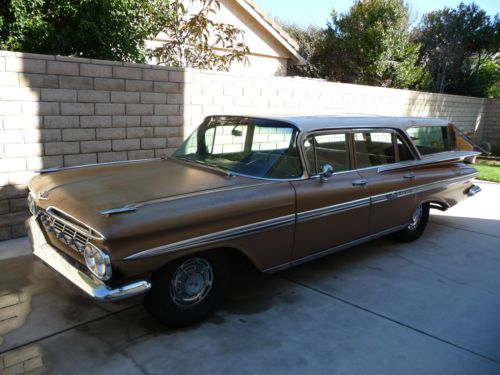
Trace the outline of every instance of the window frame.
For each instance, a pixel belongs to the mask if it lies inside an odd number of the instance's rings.
[[[305,134],[303,138],[300,142],[301,150],[303,156],[304,168],[309,178],[314,178],[318,177],[321,173],[313,173],[320,167],[316,165],[317,168],[312,169],[306,154],[305,142],[309,140],[318,136],[340,134],[346,134],[346,151],[349,167],[347,170],[336,172],[334,169],[333,175],[338,174],[351,172],[356,169],[354,168],[353,149],[353,136],[352,129],[330,129],[324,130],[316,131]],[[316,143],[315,139],[313,143],[314,151],[314,158],[315,164],[317,164]]]
[[[397,165],[395,164],[404,165],[407,163],[411,163],[417,160],[421,159],[420,155],[415,153],[414,147],[409,144],[407,140],[407,136],[402,132],[398,129],[390,128],[384,128],[352,128],[352,143],[354,166],[354,170],[366,170],[376,168],[380,168],[387,165]],[[381,164],[368,167],[358,168],[358,164],[356,156],[356,145],[354,139],[354,133],[362,133],[364,132],[387,133],[391,133],[392,146],[394,151],[394,157],[395,161],[392,163]],[[397,146],[397,142],[398,136],[399,136],[403,144],[410,152],[414,160],[404,161],[400,161],[399,149]]]
[[[194,129],[181,145],[177,147],[172,158],[176,159],[175,153],[185,146],[186,142],[195,134],[197,135],[197,152],[199,152],[200,148],[207,147],[205,137],[198,133],[201,127],[205,127],[205,132],[212,128],[211,123],[216,122],[215,127],[221,125],[235,125],[235,122],[240,122],[241,125],[249,125],[292,129],[296,132],[296,136],[290,139],[290,147],[293,146],[297,149],[297,155],[299,159],[299,163],[301,170],[301,175],[296,177],[280,178],[266,177],[250,175],[234,171],[228,171],[228,175],[233,176],[239,176],[269,181],[280,182],[306,180],[309,176],[307,168],[306,170],[307,161],[304,153],[302,140],[304,133],[299,127],[292,123],[278,119],[227,115],[229,116],[207,116],[199,126]],[[254,127],[250,127],[246,135],[247,137],[244,146],[246,150],[253,141],[254,131]]]

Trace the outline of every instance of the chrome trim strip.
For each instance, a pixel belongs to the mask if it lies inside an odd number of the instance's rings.
[[[124,260],[130,260],[154,256],[179,251],[190,247],[207,245],[216,242],[228,240],[245,235],[253,234],[267,230],[273,229],[295,223],[296,217],[295,213],[285,216],[263,221],[208,234],[157,247],[149,249],[136,253],[124,258]]]
[[[404,224],[383,231],[360,238],[337,246],[324,250],[284,264],[263,270],[264,273],[272,273],[276,272],[299,265],[324,256],[332,254],[363,243],[373,240],[398,231],[405,228],[408,224]]]
[[[118,161],[99,163],[86,164],[82,165],[67,167],[56,167],[43,169],[35,171],[35,173],[43,174],[46,173],[58,172],[60,171],[80,169],[90,167],[99,166],[103,166],[119,164],[137,163],[155,160],[161,160],[164,158],[150,158],[148,159],[142,159],[132,160]]]
[[[127,257],[123,260],[131,260],[179,251],[190,247],[207,245],[212,243],[235,238],[241,236],[275,228],[297,222],[302,222],[349,210],[369,205],[374,198],[376,203],[381,202],[388,199],[388,196],[398,198],[402,196],[429,190],[443,186],[444,187],[476,177],[478,172],[471,174],[457,177],[446,180],[410,188],[399,191],[384,194],[372,197],[368,197],[299,213],[296,215],[293,214],[250,224],[184,240],[174,243],[145,250]],[[385,235],[385,231],[381,235]]]
[[[137,206],[133,205],[129,206],[126,206],[115,208],[110,209],[101,211],[100,212],[101,215],[109,215],[121,213],[132,212],[137,210]]]
[[[116,288],[112,288],[96,278],[90,276],[72,264],[47,242],[35,218],[31,217],[25,223],[28,235],[33,248],[33,253],[44,262],[75,285],[82,291],[91,297],[99,301],[108,301],[106,302],[116,301],[142,294],[148,291],[151,287],[151,283],[146,280],[141,280],[128,284],[123,285]]]
[[[231,175],[234,176],[249,178],[276,182],[282,182],[299,181],[308,179],[304,174],[300,177],[290,178],[285,178],[281,179],[277,178],[272,178],[256,176],[248,175],[232,171],[231,170]]]
[[[371,197],[371,203],[374,204],[383,202],[404,197],[409,195],[416,194],[427,191],[443,187],[448,187],[448,186],[469,180],[478,176],[478,172],[466,175],[452,178],[446,180],[438,181],[409,188],[377,195]]]
[[[419,160],[408,161],[402,162],[383,165],[378,167],[377,172],[379,173],[387,171],[396,170],[406,168],[416,167],[426,165],[439,163],[447,161],[464,160],[465,158],[474,156],[481,155],[481,152],[467,151],[448,151],[426,157],[426,156]]]
[[[441,187],[446,187],[452,184],[463,182],[478,176],[478,172],[471,174],[452,178],[447,180],[439,181],[409,188],[368,197],[320,208],[301,212],[297,214],[297,222],[302,222],[357,208],[363,207],[371,204],[375,204],[391,200],[396,199]]]
[[[370,203],[370,199],[371,198],[368,197],[346,202],[316,209],[301,212],[297,214],[297,222],[303,222],[314,219],[330,215],[369,205]]]
[[[147,201],[136,203],[131,203],[124,206],[101,211],[100,214],[105,215],[109,215],[118,213],[134,211],[139,208],[145,206],[153,204],[168,202],[169,201],[187,198],[205,195],[213,193],[217,193],[248,188],[252,188],[262,186],[273,184],[276,183],[270,181],[256,184],[246,185],[239,185],[220,188],[203,190],[191,193],[177,195],[169,197],[155,199]],[[286,182],[285,180],[280,182]]]
[[[400,230],[408,226],[407,222],[406,224],[401,225],[373,234],[369,235],[365,237],[348,242],[316,253],[291,262],[291,266],[295,266],[326,255],[331,254],[362,243],[373,240],[380,237],[387,235]]]

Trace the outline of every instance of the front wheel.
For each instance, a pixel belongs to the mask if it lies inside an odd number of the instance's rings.
[[[430,207],[428,203],[425,203],[416,208],[412,215],[408,224],[405,228],[397,232],[393,235],[398,241],[403,242],[411,242],[417,240],[421,236],[425,229],[428,223]]]
[[[224,295],[226,280],[222,259],[214,255],[193,255],[172,262],[153,274],[152,281],[152,289],[145,299],[145,304],[148,311],[163,324],[172,327],[182,327],[196,323],[204,319],[217,308],[222,301]]]

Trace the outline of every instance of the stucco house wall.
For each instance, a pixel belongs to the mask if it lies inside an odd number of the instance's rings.
[[[213,17],[216,21],[232,25],[244,31],[244,40],[250,51],[247,64],[237,62],[233,63],[230,69],[231,73],[250,73],[262,75],[286,76],[288,64],[300,64],[305,63],[296,50],[298,46],[294,40],[270,17],[261,10],[256,3],[250,0],[220,0],[221,7]],[[146,42],[149,48],[160,46],[168,41],[168,36],[162,32],[152,41]]]

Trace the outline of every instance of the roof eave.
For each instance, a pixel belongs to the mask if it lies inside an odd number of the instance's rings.
[[[278,30],[278,26],[273,22],[266,18],[271,18],[252,0],[236,0],[239,5],[243,8],[262,26],[290,52],[291,56],[290,59],[293,65],[306,65],[307,61],[298,51],[298,43],[289,36],[287,37],[293,41],[293,43],[282,35],[282,33],[288,34],[279,27],[280,31]]]

